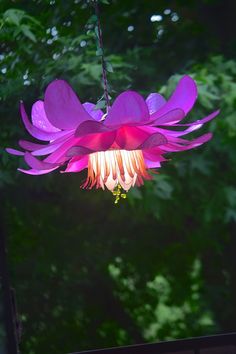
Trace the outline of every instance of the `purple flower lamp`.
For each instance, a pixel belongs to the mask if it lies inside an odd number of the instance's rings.
[[[56,80],[50,83],[46,90],[44,101],[39,100],[34,103],[31,114],[32,122],[28,119],[23,103],[20,104],[21,116],[26,129],[35,138],[48,144],[36,143],[19,139],[19,146],[24,150],[6,149],[10,154],[23,156],[30,169],[18,169],[24,173],[34,175],[46,174],[57,169],[64,169],[60,172],[79,172],[87,168],[88,172],[86,181],[82,184],[82,188],[107,188],[117,196],[116,200],[127,195],[120,190],[128,191],[134,185],[141,186],[144,181],[152,178],[148,171],[161,167],[161,163],[165,160],[165,155],[171,152],[177,152],[191,149],[199,146],[211,139],[212,133],[206,133],[191,141],[181,138],[185,135],[201,128],[203,124],[215,118],[219,111],[215,111],[206,117],[191,123],[180,124],[181,120],[186,116],[193,106],[197,97],[197,87],[195,82],[190,76],[184,76],[179,82],[173,94],[167,102],[159,93],[151,93],[145,101],[141,95],[134,91],[125,91],[118,96],[106,115],[103,111],[95,109],[95,104],[86,102],[82,104],[68,83],[62,80]],[[188,127],[181,131],[172,128]],[[37,156],[47,156],[41,160]]]

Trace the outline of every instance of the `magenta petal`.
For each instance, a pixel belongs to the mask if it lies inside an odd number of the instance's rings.
[[[197,87],[195,81],[190,77],[186,75],[179,81],[179,82],[174,92],[170,98],[165,105],[161,107],[158,111],[151,116],[151,119],[158,118],[165,114],[169,111],[178,108],[182,109],[184,111],[185,115],[190,111],[196,101],[198,92],[197,91]]]
[[[91,121],[86,121],[80,124],[76,130],[74,135],[76,136],[74,137],[81,137],[89,134],[102,133],[110,131],[110,129],[103,124],[95,121],[93,121],[89,120]]]
[[[143,153],[144,158],[154,162],[157,161],[161,162],[167,160],[161,155],[164,153],[163,150],[158,147],[154,147],[154,148],[144,150]]]
[[[162,107],[166,102],[166,101],[163,96],[157,93],[150,93],[146,100],[146,103],[148,107],[150,115],[154,113]]]
[[[33,104],[31,114],[33,125],[38,128],[44,131],[49,132],[58,132],[59,130],[50,123],[47,118],[46,115],[44,107],[44,102],[40,100],[38,101],[37,101]]]
[[[84,157],[79,157],[72,158],[68,164],[68,165],[65,171],[62,171],[62,173],[73,172],[78,172],[82,170],[88,166],[88,156],[82,156]]]
[[[81,156],[88,155],[95,152],[95,151],[88,148],[83,147],[79,146],[75,146],[71,147],[67,152],[66,155],[68,158]]]
[[[141,123],[146,122],[149,118],[149,113],[147,105],[141,95],[133,91],[127,91],[122,93],[117,97],[112,106],[104,122],[107,126],[119,126],[131,123]]]
[[[58,168],[58,166],[47,170],[39,170],[31,169],[27,170],[19,168],[17,170],[25,174],[34,175],[41,175],[49,173],[53,171]]]
[[[96,105],[92,103],[88,102],[86,102],[82,105],[89,114],[91,116],[97,121],[100,121],[102,118],[104,114],[102,110],[98,109],[95,109]]]
[[[98,134],[93,134],[80,138],[78,142],[78,143],[74,145],[77,146],[94,151],[104,151],[109,149],[113,143],[115,139],[116,135],[116,131],[111,131],[107,132],[106,132]]]
[[[55,167],[59,167],[59,165],[57,164],[48,163],[43,161],[41,161],[36,158],[30,154],[31,153],[26,152],[24,158],[26,162],[32,169],[41,170],[48,170]]]
[[[140,127],[128,126],[124,126],[117,130],[116,140],[115,140],[118,145],[120,149],[133,150],[135,149],[143,143],[150,135],[150,133],[139,128]]]
[[[155,133],[151,135],[137,148],[143,150],[145,149],[149,149],[158,146],[166,144],[168,141],[165,136],[159,133]]]
[[[25,153],[19,150],[14,149],[10,148],[6,148],[6,150],[9,154],[19,156],[23,156]]]
[[[54,132],[49,132],[51,133],[42,130],[32,125],[29,120],[24,107],[23,102],[21,102],[20,105],[20,109],[22,120],[28,132],[34,137],[40,140],[45,141],[49,141],[54,140],[67,134],[69,133],[67,132],[62,131]]]
[[[77,96],[67,82],[63,80],[55,80],[49,84],[46,90],[45,95],[44,105],[46,114],[48,119],[52,125],[60,129],[70,130],[71,129],[75,129],[78,125],[84,121],[92,119],[92,117],[87,113],[85,109],[80,102]]]
[[[67,156],[67,152],[71,147],[76,145],[80,139],[71,137],[70,139],[69,139],[59,146],[60,147],[56,150],[44,160],[45,162],[52,163],[62,163],[68,160]]]

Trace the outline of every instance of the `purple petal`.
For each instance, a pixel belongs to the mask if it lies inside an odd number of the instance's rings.
[[[163,96],[157,93],[150,93],[146,100],[146,103],[148,107],[150,115],[154,113],[162,107],[166,102],[166,101]]]
[[[63,137],[55,140],[51,143],[46,145],[40,144],[36,144],[28,141],[22,140],[19,141],[19,145],[24,149],[30,151],[32,151],[32,155],[36,156],[40,156],[49,154],[55,151],[66,142],[70,139],[72,138],[72,133],[66,133],[68,134]]]
[[[14,149],[10,148],[6,148],[6,150],[9,154],[19,156],[23,156],[25,153],[21,151]]]
[[[76,136],[74,137],[81,137],[90,134],[101,133],[110,131],[110,129],[103,124],[95,121],[93,121],[89,120],[91,121],[86,121],[80,124],[76,130],[74,135]]]
[[[145,163],[146,167],[150,169],[153,168],[160,168],[161,166],[161,165],[160,161],[152,161],[145,158]]]
[[[32,155],[36,156],[40,156],[49,154],[53,152],[57,149],[63,144],[61,143],[56,143],[58,144],[52,143],[47,145],[37,144],[28,141],[22,140],[20,140],[19,143],[20,146],[24,149],[32,152]]]
[[[46,163],[48,162],[41,161],[36,158],[30,154],[31,153],[26,152],[24,157],[25,161],[32,169],[41,170],[48,170],[59,166],[58,164]]]
[[[195,121],[195,122],[179,124],[180,123],[176,124],[171,124],[174,126],[180,126],[178,127],[185,126],[190,126],[197,125],[201,124],[201,125],[206,123],[210,121],[216,117],[220,112],[220,110],[218,110],[212,113],[208,116],[202,119],[198,120]]]
[[[142,123],[146,122],[149,118],[149,113],[147,105],[141,95],[133,91],[127,91],[122,93],[117,97],[110,110],[104,122],[108,126],[118,126],[125,125],[131,123]]]
[[[145,149],[149,149],[158,146],[166,144],[168,142],[165,136],[159,133],[155,133],[151,135],[137,148],[143,150]]]
[[[192,125],[192,126],[182,131],[166,130],[168,129],[157,128],[159,132],[167,136],[167,137],[169,136],[173,137],[177,137],[181,136],[186,135],[201,128],[204,125],[202,124],[195,124],[197,125]]]
[[[44,102],[40,100],[38,101],[37,101],[33,104],[31,113],[32,121],[33,125],[38,128],[44,131],[49,132],[58,132],[59,130],[50,123],[47,118],[46,115],[44,107]]]
[[[44,105],[46,114],[48,119],[52,125],[58,128],[67,130],[74,129],[82,122],[88,120],[93,119],[86,111],[80,102],[77,96],[67,82],[63,80],[56,80],[51,83],[48,86],[45,93],[45,98]]]
[[[21,102],[20,105],[20,109],[22,120],[24,124],[27,131],[34,137],[40,140],[45,141],[52,141],[69,133],[64,131],[52,132],[53,133],[46,132],[32,125],[29,120],[24,107],[23,102]]]
[[[53,171],[59,167],[55,167],[47,170],[40,170],[42,171],[38,170],[32,169],[27,170],[19,168],[17,170],[23,173],[31,175],[41,175],[49,173]]]
[[[75,172],[79,172],[88,166],[88,156],[83,156],[82,158],[80,157],[81,158],[75,157],[77,158],[72,158],[68,164],[68,165],[65,171],[61,171],[61,173]]]
[[[178,108],[182,109],[184,111],[185,115],[190,111],[194,104],[197,98],[197,87],[195,81],[190,77],[186,75],[179,81],[179,82],[174,92],[170,98],[165,105],[160,108],[160,110],[155,113],[151,116],[151,119],[157,119],[171,110]]]
[[[20,147],[26,150],[31,151],[37,150],[45,147],[49,145],[37,144],[29,141],[23,140],[19,140],[19,142],[18,142]]]
[[[173,124],[178,122],[184,118],[185,116],[185,114],[183,110],[178,108],[176,109],[174,109],[166,113],[153,121],[152,120],[149,124],[157,126],[158,125],[173,125]]]
[[[212,133],[207,133],[191,141],[189,141],[185,140],[184,143],[186,145],[182,145],[174,142],[170,142],[167,144],[162,146],[161,149],[167,152],[183,151],[192,149],[197,147],[209,141],[212,137]]]
[[[102,110],[98,109],[95,109],[96,105],[92,103],[88,102],[86,102],[82,105],[89,114],[91,116],[97,121],[100,121],[102,118],[104,114]]]

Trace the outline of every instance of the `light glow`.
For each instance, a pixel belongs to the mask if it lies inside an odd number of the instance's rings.
[[[134,150],[130,151],[124,150],[109,150],[107,151],[101,151],[93,153],[89,155],[88,170],[88,175],[86,180],[82,187],[85,188],[92,189],[93,187],[105,189],[105,187],[113,192],[117,186],[121,186],[127,192],[132,186],[137,185],[139,186],[143,184],[143,179],[151,180],[151,176],[148,174],[143,155],[142,150]]]

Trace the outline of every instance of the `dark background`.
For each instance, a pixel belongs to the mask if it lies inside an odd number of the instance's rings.
[[[0,195],[8,237],[8,256],[12,284],[16,291],[19,313],[23,327],[21,349],[24,354],[62,353],[102,347],[122,345],[226,332],[236,330],[236,112],[236,33],[235,29],[236,1],[204,0],[148,1],[144,0],[100,1],[101,19],[104,34],[105,54],[113,69],[109,74],[110,91],[113,100],[121,91],[131,88],[143,94],[159,91],[168,98],[180,77],[185,74],[191,75],[197,82],[199,89],[199,100],[190,116],[190,120],[201,118],[217,108],[221,109],[221,115],[203,129],[214,132],[214,138],[206,145],[193,151],[171,155],[171,161],[164,164],[161,173],[143,187],[129,192],[127,200],[115,206],[110,192],[81,190],[80,186],[87,173],[66,175],[57,172],[44,176],[26,176],[16,171],[18,166],[24,166],[22,159],[9,156],[4,150],[6,146],[16,147],[18,138],[28,137],[21,122],[18,108],[19,100],[23,99],[29,111],[33,102],[43,95],[45,86],[54,78],[64,78],[74,87],[82,101],[98,102],[102,95],[100,59],[96,54],[93,10],[87,1],[59,1],[55,0],[21,1],[1,0],[0,41],[1,109],[0,146]]]

